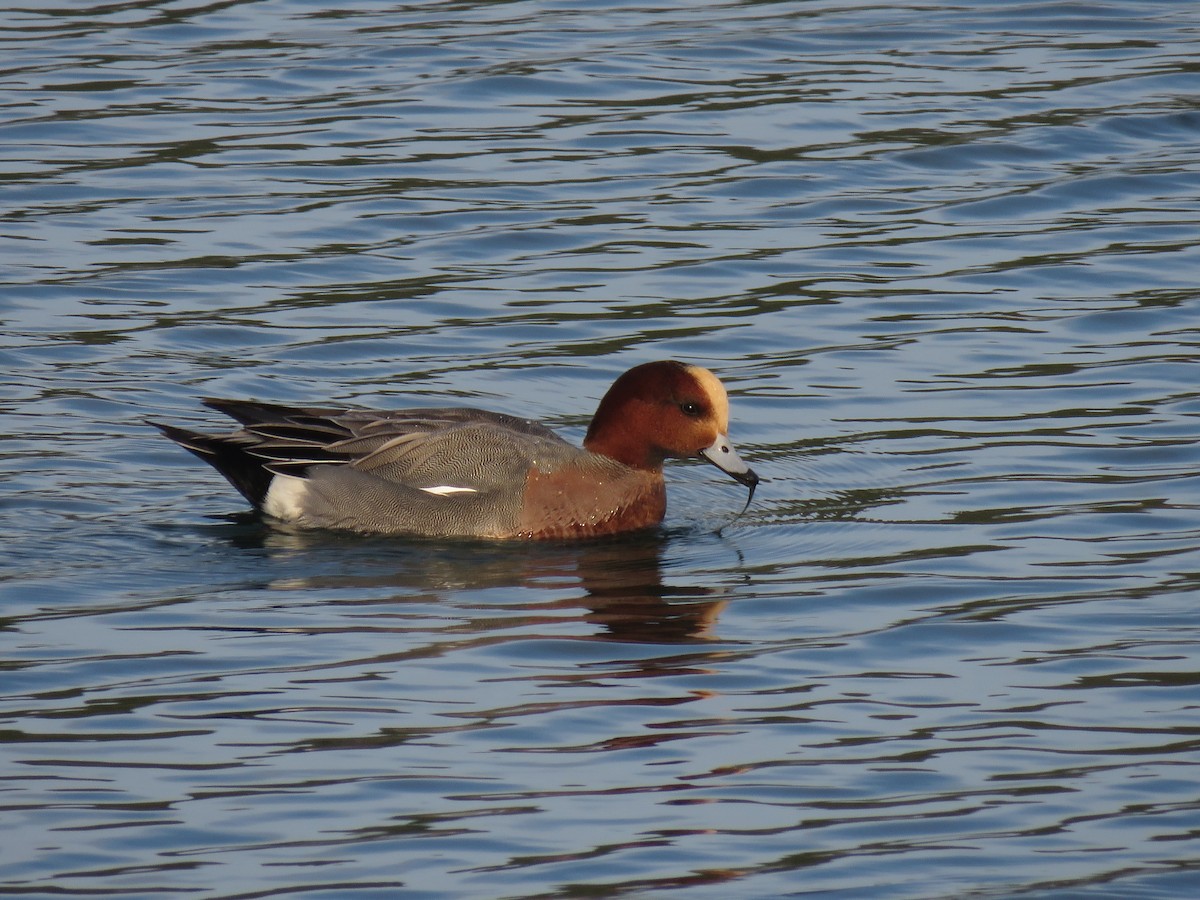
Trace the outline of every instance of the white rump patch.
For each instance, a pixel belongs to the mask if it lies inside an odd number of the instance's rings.
[[[308,482],[304,478],[280,474],[276,474],[272,480],[263,503],[262,508],[265,513],[282,521],[296,521],[302,517],[304,504],[309,488]]]
[[[477,493],[476,489],[466,487],[447,485],[427,487],[419,489],[427,493],[438,496],[446,496],[461,493]]]

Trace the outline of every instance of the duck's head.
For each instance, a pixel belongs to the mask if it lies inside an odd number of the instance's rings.
[[[760,479],[738,455],[728,437],[729,407],[726,389],[713,373],[704,368],[675,361],[657,361],[636,366],[619,377],[602,399],[584,440],[584,447],[592,452],[608,456],[632,467],[658,471],[666,458],[700,458],[714,465],[749,489],[751,498]]]

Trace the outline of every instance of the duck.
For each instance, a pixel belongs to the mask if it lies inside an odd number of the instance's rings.
[[[660,526],[666,511],[664,460],[694,458],[710,463],[749,489],[748,507],[760,480],[729,442],[729,397],[719,378],[707,369],[671,359],[638,364],[618,377],[602,398],[579,448],[537,421],[465,406],[385,410],[292,406],[246,400],[206,398],[202,404],[232,418],[241,427],[226,433],[207,433],[160,422],[149,422],[167,437],[215,468],[263,516],[277,525],[381,535],[508,540],[564,540],[607,536]]]

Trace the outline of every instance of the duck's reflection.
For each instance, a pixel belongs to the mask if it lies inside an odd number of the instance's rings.
[[[225,539],[241,548],[264,551],[277,563],[284,560],[298,563],[296,574],[273,578],[269,586],[279,589],[345,592],[356,589],[372,593],[370,604],[382,602],[376,592],[380,587],[401,592],[406,600],[447,598],[454,592],[501,592],[500,596],[482,601],[511,610],[515,605],[532,613],[577,609],[582,620],[600,627],[595,636],[627,642],[672,643],[716,640],[715,623],[726,602],[723,589],[693,584],[665,583],[663,576],[663,557],[673,538],[662,530],[576,543],[527,543],[408,541],[310,531],[277,530],[254,520],[242,519],[221,528]],[[510,603],[502,592],[509,588],[514,589]]]
[[[636,542],[628,537],[623,542],[574,548],[574,560],[583,593],[581,602],[587,609],[584,619],[604,628],[607,635],[617,640],[641,642],[680,642],[716,639],[715,626],[720,612],[726,603],[719,588],[697,585],[665,584],[662,572],[663,552],[669,540],[657,532]]]

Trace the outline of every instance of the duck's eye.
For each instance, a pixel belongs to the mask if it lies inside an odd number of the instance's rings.
[[[682,402],[679,407],[682,412],[686,415],[693,418],[697,418],[701,416],[703,412],[702,408],[699,404],[692,402]]]

